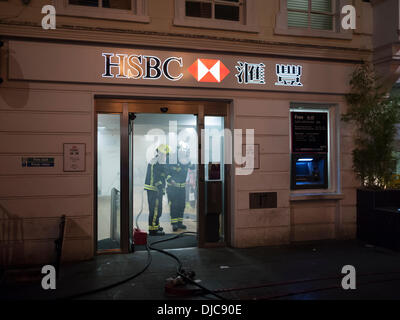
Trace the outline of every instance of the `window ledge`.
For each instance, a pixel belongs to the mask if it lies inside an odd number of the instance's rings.
[[[178,17],[179,18],[174,18],[173,23],[174,26],[185,27],[190,27],[206,29],[214,29],[231,31],[235,31],[251,33],[259,33],[260,31],[258,26],[252,25],[244,25],[239,22],[218,20],[218,21],[205,18],[190,18],[186,17],[182,18]]]
[[[279,35],[297,36],[306,37],[317,37],[321,38],[340,39],[344,39],[351,40],[352,38],[352,32],[338,32],[322,30],[307,29],[299,28],[290,28],[286,29],[280,28],[275,28],[274,30],[274,34]]]
[[[299,194],[291,194],[290,197],[290,201],[300,201],[319,200],[339,200],[344,199],[344,194],[340,193],[303,193]]]

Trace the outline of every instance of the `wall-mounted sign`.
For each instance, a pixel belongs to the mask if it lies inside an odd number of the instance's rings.
[[[328,152],[328,114],[325,112],[291,112],[292,134],[292,152]]]
[[[109,53],[101,53],[105,60],[104,72],[101,77],[107,78],[138,79],[146,79],[155,80],[161,78],[162,76],[171,81],[176,81],[182,78],[183,74],[182,73],[172,74],[170,71],[170,64],[175,63],[180,67],[182,67],[182,57],[168,57],[163,61],[159,58],[155,56],[138,55],[118,54]],[[114,56],[114,62],[111,60]]]
[[[86,155],[86,145],[83,143],[79,143],[75,144],[71,143],[66,143],[63,145],[64,157],[64,172],[76,172],[85,171]]]
[[[21,159],[21,163],[22,167],[54,167],[54,158],[44,157],[22,157]]]
[[[8,40],[10,57],[9,62],[9,80],[44,81],[82,83],[155,86],[249,90],[278,91],[338,93],[347,93],[349,89],[348,80],[354,68],[354,63],[311,61],[293,58],[278,58],[262,56],[243,56],[239,54],[204,53],[136,48],[129,48],[94,46],[88,46],[60,43],[47,43],[30,41]],[[43,61],[46,61],[46,68],[43,67]],[[332,87],[332,79],[336,80]]]
[[[284,86],[292,86],[294,87],[299,86],[303,86],[303,85],[300,81],[300,80],[302,73],[302,66],[300,65],[289,65],[277,64],[276,67],[276,74],[278,78],[278,80],[275,84],[275,85]]]
[[[238,72],[236,75],[238,83],[251,84],[265,84],[265,65],[262,63],[251,63],[239,61],[238,60],[236,68]]]
[[[210,59],[197,59],[188,69],[188,70],[198,82],[221,82],[230,72],[226,67],[220,60]]]

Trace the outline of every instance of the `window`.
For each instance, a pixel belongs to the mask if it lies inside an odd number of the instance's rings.
[[[279,0],[280,6],[276,17],[274,33],[280,35],[285,35],[307,37],[316,37],[342,39],[352,39],[353,30],[345,30],[341,28],[340,17],[340,8],[346,4],[348,0]]]
[[[239,21],[241,20],[243,5],[243,0],[220,0],[198,1],[185,0],[185,10],[186,16],[191,17],[196,17],[214,19],[218,19],[235,21]]]
[[[256,18],[257,14],[256,7],[256,0],[175,0],[175,10],[174,25],[177,26],[191,27],[213,29],[220,29],[232,31],[258,32],[258,28]]]
[[[92,7],[109,8],[119,9],[126,10],[131,10],[131,6],[132,2],[131,0],[102,0],[104,1],[98,0],[69,0],[69,4],[72,5],[88,6]]]
[[[56,6],[57,14],[69,16],[77,16],[94,18],[118,20],[124,20],[147,23],[150,21],[147,12],[147,0],[54,0]]]
[[[316,29],[325,30],[333,30],[334,15],[333,12],[332,0],[287,0],[288,22],[288,27],[296,27]]]

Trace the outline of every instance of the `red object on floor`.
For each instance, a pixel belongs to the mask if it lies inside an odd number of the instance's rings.
[[[133,241],[135,245],[146,245],[147,241],[147,233],[143,231],[139,230],[141,229],[134,228],[133,233]]]

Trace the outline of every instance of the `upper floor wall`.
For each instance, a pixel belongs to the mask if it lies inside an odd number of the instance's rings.
[[[371,3],[373,7],[374,19],[373,45],[374,51],[373,61],[376,69],[383,83],[383,85],[387,90],[391,89],[393,85],[400,77],[400,0],[372,0]]]
[[[50,38],[85,39],[93,41],[105,41],[114,39],[117,43],[132,43],[136,40],[143,45],[166,45],[196,49],[237,50],[264,53],[306,56],[318,55],[325,58],[339,57],[343,59],[368,59],[372,45],[373,14],[371,4],[364,0],[52,0],[52,4],[56,7],[56,30],[41,30],[41,21],[44,16],[41,12],[42,6],[49,4],[49,0],[0,0],[0,34],[10,35],[19,34],[21,29],[35,29],[34,33],[37,37]],[[355,5],[357,16],[356,30],[346,31],[340,28],[341,8],[348,3]],[[25,6],[22,1],[29,2]]]

